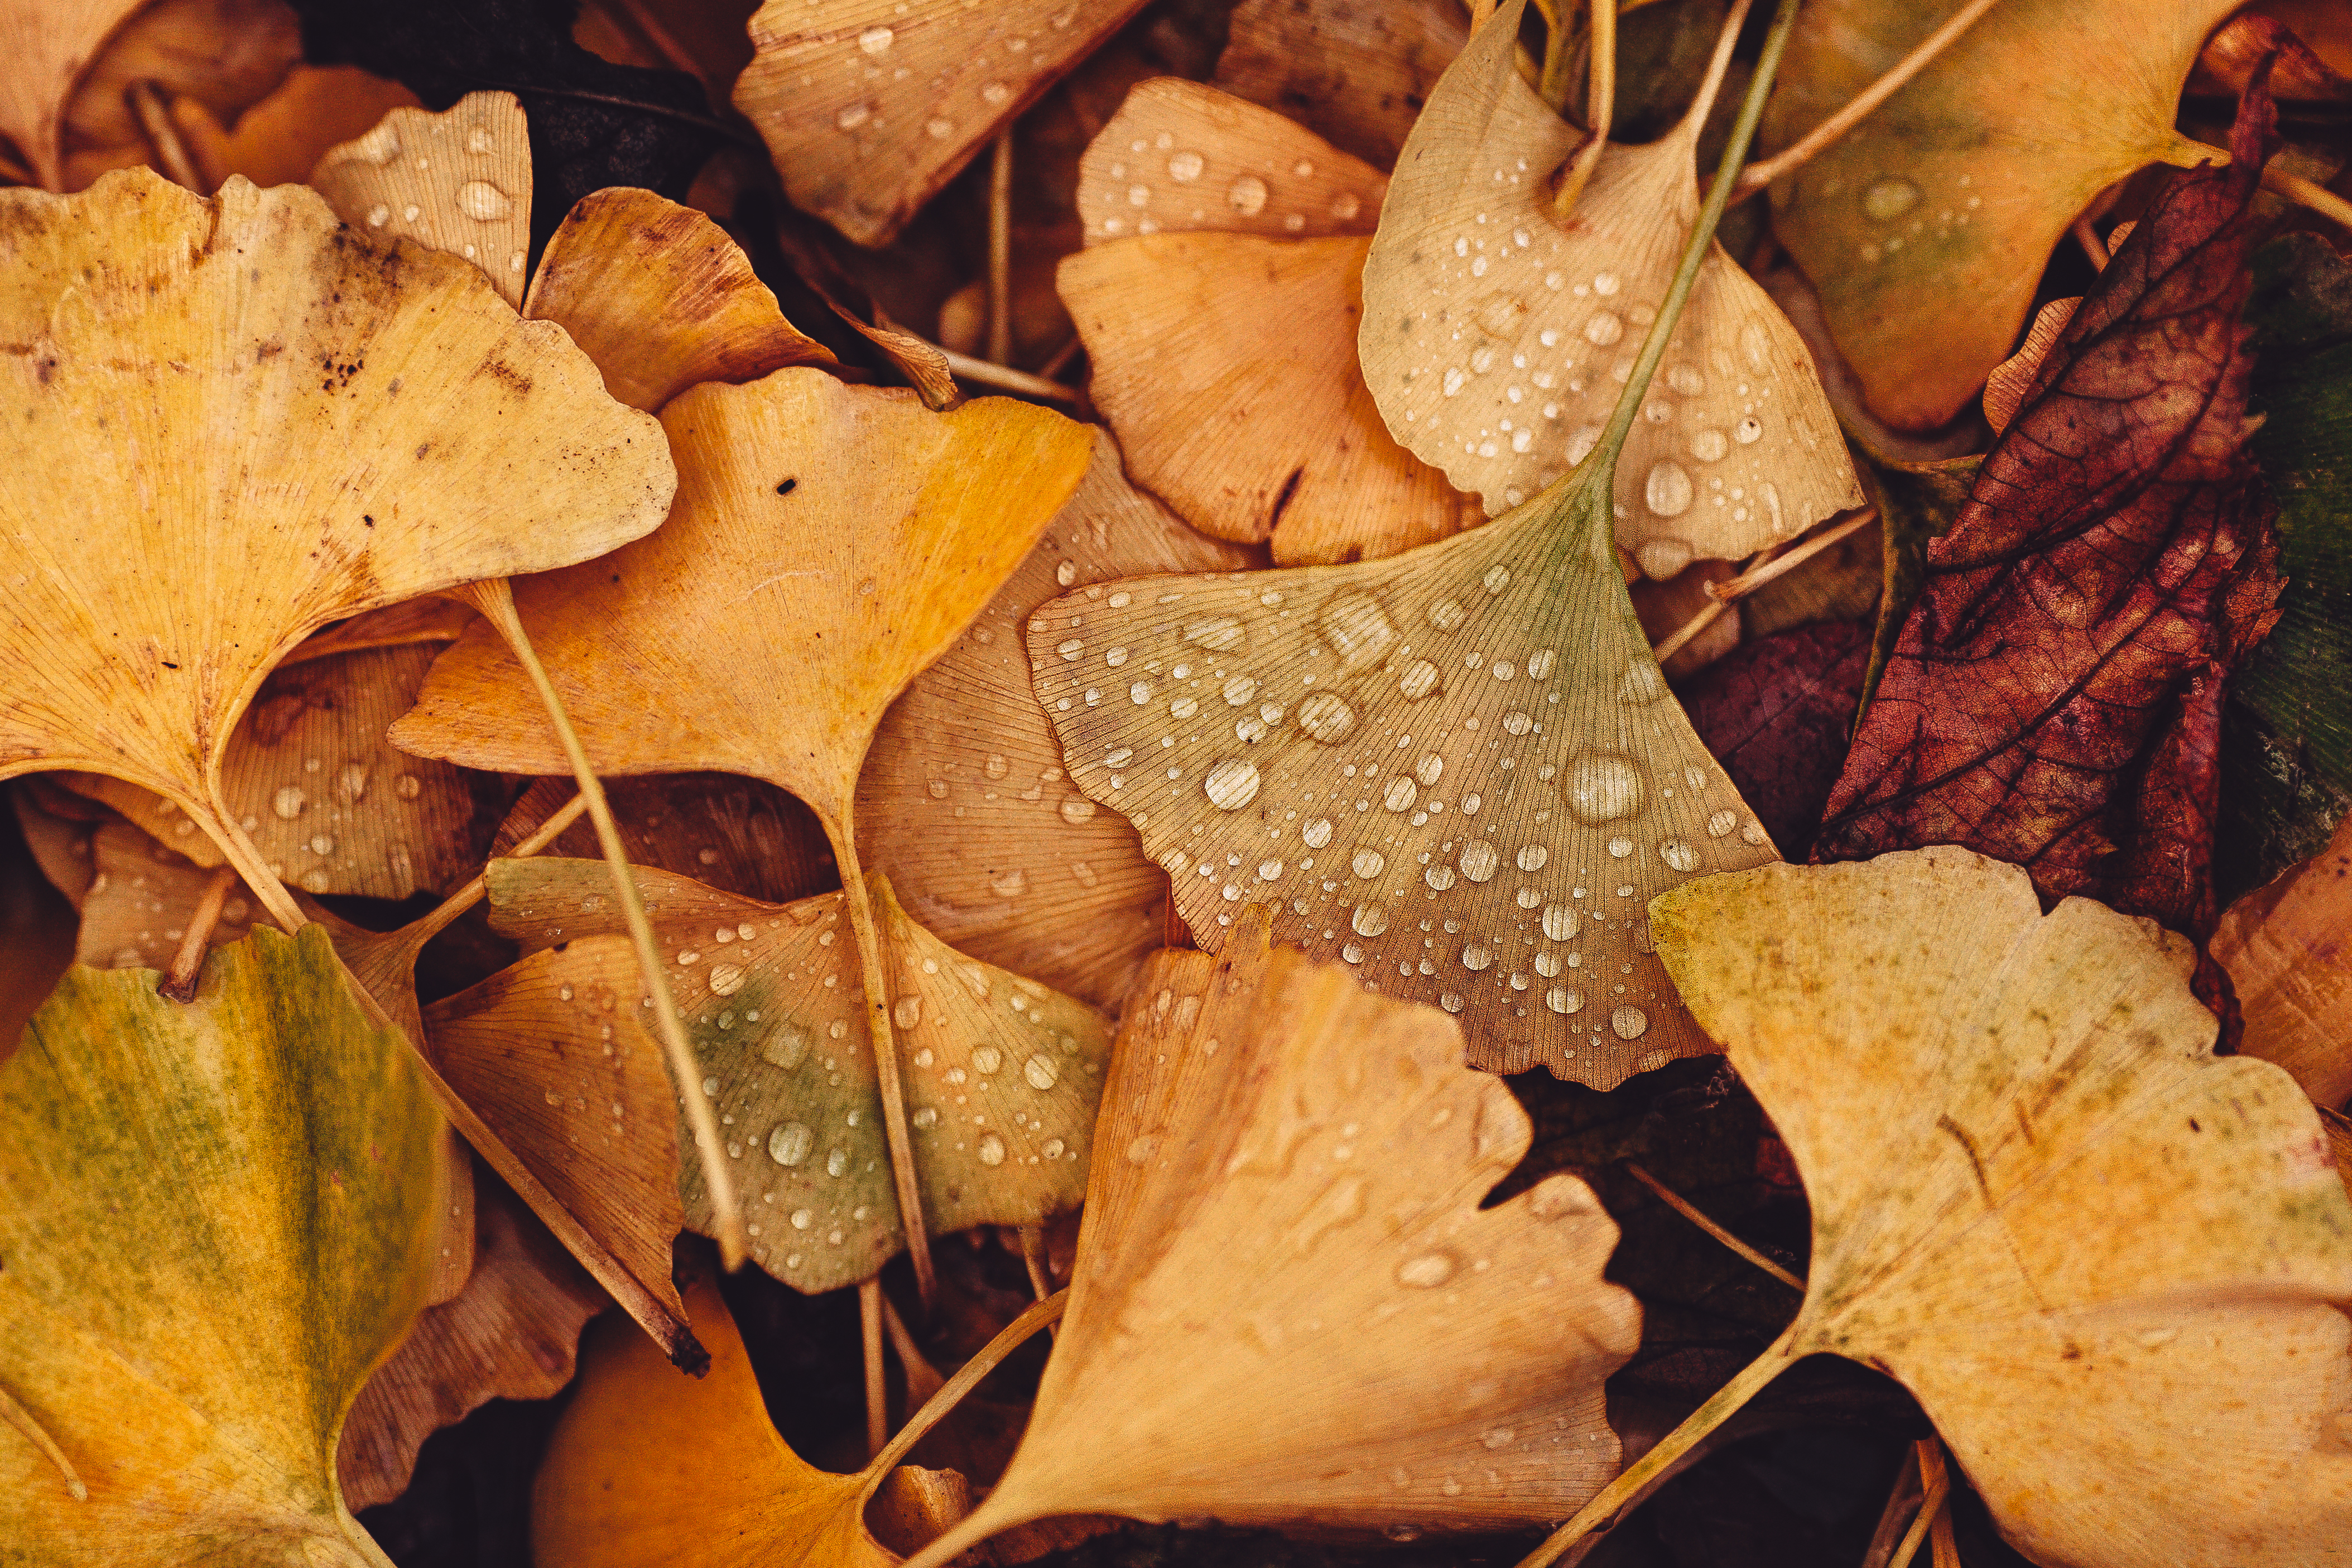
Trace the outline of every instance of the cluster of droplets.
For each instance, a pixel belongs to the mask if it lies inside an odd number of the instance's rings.
[[[110,857],[96,856],[100,866],[85,891],[81,906],[85,924],[93,933],[102,919],[106,927],[121,931],[123,942],[108,959],[108,968],[163,968],[169,964],[185,933],[184,921],[192,899],[185,879],[197,875],[185,857],[151,840],[144,845],[144,856],[155,869],[136,865],[121,871],[109,868]],[[243,936],[254,915],[249,900],[236,895],[225,902],[210,942],[215,947]],[[93,840],[78,837],[69,842],[68,852],[79,858],[92,858]]]
[[[1381,193],[1375,175],[1338,153],[1254,147],[1245,158],[1230,145],[1235,139],[1222,127],[1184,124],[1180,130],[1156,129],[1150,122],[1162,108],[1181,122],[1191,119],[1184,103],[1165,104],[1154,96],[1139,111],[1136,100],[1113,125],[1089,152],[1089,170],[1079,197],[1087,216],[1088,239],[1113,239],[1160,232],[1232,228],[1293,236],[1366,232],[1378,215]],[[1123,150],[1105,153],[1113,139],[1124,135]]]
[[[1855,199],[1868,226],[1855,253],[1863,263],[1874,265],[1897,258],[1906,247],[1929,242],[1948,242],[1971,225],[1983,201],[1973,189],[1973,176],[1964,174],[1956,176],[1950,199],[1927,206],[1924,190],[1912,179],[1899,175],[1881,176],[1864,184]],[[1822,179],[1816,188],[1800,187],[1800,199],[1814,197],[1825,202],[1847,200],[1848,185],[1843,177],[1832,174]]]
[[[477,121],[456,134],[430,136],[425,146],[412,148],[404,143],[397,116],[389,116],[352,145],[357,158],[383,171],[387,197],[406,187],[406,196],[373,202],[363,215],[369,229],[415,235],[489,268],[478,242],[464,237],[467,226],[506,224],[517,213],[516,198],[488,176],[500,161],[501,138],[490,125]],[[423,192],[451,180],[450,171],[435,172],[435,156],[458,159],[457,181],[444,207],[427,212]],[[509,247],[502,263],[507,272],[519,279],[526,265],[526,252]],[[453,230],[447,220],[452,213],[467,221]]]
[[[846,96],[830,114],[834,132],[880,136],[892,129],[903,105],[917,117],[925,142],[957,148],[1003,117],[1019,91],[1074,47],[1068,34],[1079,9],[1074,3],[1050,13],[1040,32],[991,29],[975,46],[969,28],[955,29],[955,55],[928,65],[908,58],[902,30],[910,6],[901,0],[889,21],[873,21],[845,37],[814,37],[786,53],[799,57],[792,77],[799,91],[782,98],[762,118],[787,126],[806,110],[804,94],[825,91],[826,62],[834,68],[835,90],[845,75]],[[965,0],[965,10],[977,10],[980,0]],[[911,106],[917,97],[926,107]]]

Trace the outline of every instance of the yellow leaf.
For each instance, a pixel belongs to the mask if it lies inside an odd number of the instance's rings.
[[[473,262],[511,306],[520,308],[524,297],[532,176],[524,112],[513,94],[501,91],[473,92],[444,114],[404,106],[394,109],[362,136],[327,151],[308,179],[346,222],[383,241],[401,237]]]

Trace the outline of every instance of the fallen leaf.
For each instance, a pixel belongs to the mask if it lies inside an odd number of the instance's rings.
[[[752,1563],[790,1563],[810,1568],[882,1568],[899,1560],[867,1526],[868,1510],[934,1534],[961,1514],[959,1477],[898,1467],[891,1452],[863,1472],[842,1476],[814,1468],[785,1444],[770,1421],[740,1335],[716,1288],[702,1280],[688,1288],[693,1310],[711,1343],[712,1370],[700,1380],[681,1378],[636,1335],[610,1321],[591,1328],[583,1346],[578,1386],[556,1426],[532,1491],[532,1559],[543,1568],[629,1568],[656,1561],[680,1568],[737,1568]]]
[[[538,653],[601,774],[717,770],[762,778],[801,797],[826,827],[848,900],[883,1081],[882,1110],[895,1152],[907,1149],[878,935],[866,909],[852,813],[856,777],[882,712],[917,673],[945,651],[1020,562],[1081,479],[1092,448],[1084,427],[1039,408],[992,397],[941,416],[923,409],[910,395],[842,384],[818,370],[797,367],[741,387],[705,383],[671,400],[660,415],[682,484],[667,527],[589,565],[519,583],[515,596]],[[551,774],[566,767],[551,729],[531,712],[530,688],[510,651],[486,626],[466,636],[436,663],[415,710],[393,727],[394,745],[485,770]],[[914,1208],[913,1170],[900,1156],[901,1206]]]
[[[1643,635],[1655,648],[1699,615],[1717,607],[1710,587],[1737,576],[1738,568],[1729,561],[1696,561],[1665,580],[1654,580],[1635,574],[1626,584]],[[1672,680],[1691,678],[1739,646],[1742,631],[1740,617],[1736,612],[1721,615],[1663,661],[1661,668]]]
[[[1609,146],[1566,223],[1554,215],[1549,176],[1584,141],[1517,74],[1515,37],[1526,0],[1513,0],[1448,68],[1409,140],[1364,270],[1363,373],[1392,434],[1498,516],[1587,459],[1668,289],[1698,206],[1696,142],[1732,39],[1723,38],[1708,85],[1672,132],[1648,146]],[[1668,348],[1666,367],[1619,460],[1617,538],[1653,579],[1673,577],[1696,559],[1742,559],[1863,500],[1805,343],[1760,286],[1713,243]]]
[[[472,1272],[456,1298],[424,1310],[389,1360],[374,1370],[352,1404],[339,1440],[335,1466],[346,1506],[356,1510],[391,1500],[405,1489],[423,1440],[492,1398],[527,1400],[552,1398],[572,1380],[582,1327],[608,1303],[606,1296],[513,1196],[495,1185],[478,1184]]]
[[[525,315],[559,321],[604,373],[608,392],[619,402],[652,413],[690,385],[705,381],[747,382],[792,364],[835,364],[834,353],[793,327],[734,241],[709,217],[646,190],[622,188],[591,194],[565,216],[531,279]]]
[[[958,0],[917,0],[903,9],[874,0],[769,0],[750,21],[754,57],[736,81],[732,101],[763,137],[790,199],[862,246],[881,247],[1009,122],[1139,8],[1143,0],[1003,0],[980,12]]]
[[[1726,1051],[1795,1154],[1815,1216],[1806,1304],[1780,1343],[1700,1414],[1709,1420],[1804,1354],[1829,1351],[1888,1371],[1918,1397],[2011,1545],[2053,1566],[2318,1562],[2352,1518],[2352,1460],[2327,1432],[2345,1400],[2352,1296],[2352,1210],[2314,1111],[2286,1074],[2265,1063],[2211,1056],[2216,1023],[2138,922],[2078,898],[2044,915],[2026,873],[1962,849],[1939,847],[1836,868],[1769,868],[1684,888],[1658,901],[1658,945],[1695,1013]],[[2152,1485],[2191,1450],[2265,1458],[2201,1471],[2193,1485]],[[1661,1444],[1620,1485],[1630,1490],[1682,1447],[1685,1433]]]
[[[1986,458],[1951,533],[1927,544],[1926,582],[1859,727],[1812,855],[1818,860],[1859,858],[1890,848],[1956,842],[2028,868],[2045,897],[2084,893],[2200,937],[2215,916],[2210,872],[2221,696],[2228,671],[2267,630],[2279,588],[2271,503],[2243,448],[2248,331],[2237,320],[2250,286],[2248,210],[2268,141],[2270,110],[2257,93],[2240,118],[2233,165],[2180,173],[2168,183],[2045,359],[2010,431]]]
[[[2221,917],[2210,943],[2212,957],[2227,971],[2244,1019],[2241,1053],[2276,1063],[2291,1072],[2315,1104],[2337,1110],[2352,1100],[2352,816],[2346,816],[2323,854],[2241,899]]]
[[[75,85],[108,37],[140,5],[140,0],[14,0],[0,16],[0,49],[11,64],[0,87],[0,129],[39,184],[52,190],[63,189],[61,133],[67,106]]]
[[[229,120],[280,85],[299,57],[296,19],[280,0],[158,0],[135,10],[88,62],[67,104],[60,130],[64,189],[82,189],[108,170],[147,162],[157,155],[129,100],[129,89],[143,81],[169,103],[174,120],[181,105],[200,106],[208,118]]]
[[[1869,637],[1863,626],[1830,620],[1749,641],[1702,674],[1681,692],[1691,723],[1777,845],[1794,859],[1806,856],[1844,756],[1868,660]]]
[[[482,577],[545,569],[607,551],[658,522],[674,482],[668,457],[644,416],[612,404],[558,328],[519,323],[471,269],[422,254],[378,253],[340,230],[323,201],[296,186],[264,193],[236,180],[208,202],[133,170],[68,199],[0,192],[9,221],[0,329],[35,352],[13,357],[0,569],[17,588],[0,681],[0,775],[58,767],[101,773],[155,790],[197,820],[286,926],[303,919],[239,827],[221,779],[231,732],[263,674],[309,632],[345,616]]]
[[[265,930],[209,960],[194,1003],[162,999],[146,974],[71,970],[7,1065],[0,1131],[0,1383],[56,1442],[89,1489],[79,1500],[37,1447],[0,1434],[0,1552],[19,1561],[178,1565],[216,1560],[362,1565],[383,1562],[339,1497],[332,1463],[343,1411],[425,1301],[444,1127],[399,1036],[366,1021],[322,931],[287,938]]]
[[[240,113],[227,128],[200,100],[175,100],[171,114],[209,188],[216,189],[235,174],[262,187],[302,182],[331,147],[361,136],[397,107],[421,107],[415,96],[400,84],[352,67],[322,67],[297,64],[276,90]]]
[[[513,93],[496,91],[469,94],[442,114],[408,107],[394,108],[362,137],[327,151],[307,179],[347,223],[385,239],[404,237],[476,263],[510,306],[522,307],[532,205],[532,174],[526,117]]]
[[[1138,85],[1082,159],[1076,207],[1086,221],[1086,248],[1062,260],[1057,283],[1094,367],[1089,392],[1119,438],[1130,476],[1201,530],[1224,540],[1269,543],[1278,563],[1385,557],[1457,530],[1465,504],[1441,476],[1391,438],[1355,364],[1360,273],[1387,184],[1382,175],[1279,115],[1191,82],[1161,78]]]
[[[914,1560],[929,1568],[1013,1525],[1055,1513],[1116,1513],[1151,1521],[1210,1515],[1228,1523],[1492,1530],[1555,1518],[1577,1506],[1616,1470],[1617,1442],[1603,1415],[1602,1382],[1634,1349],[1640,1313],[1631,1296],[1600,1278],[1617,1230],[1581,1181],[1557,1176],[1492,1209],[1479,1205],[1528,1147],[1528,1122],[1505,1086],[1463,1067],[1460,1031],[1436,1012],[1364,994],[1349,971],[1271,947],[1264,911],[1245,910],[1226,956],[1163,952],[1141,978],[1115,1050],[1067,1310],[1020,1450],[980,1509]]]
[[[2233,98],[2244,92],[2255,68],[2266,55],[2277,54],[2268,86],[2281,103],[2341,103],[2352,100],[2352,82],[2334,70],[2285,24],[2250,6],[2217,29],[2202,47],[2189,91],[2214,90]]]
[[[393,7],[352,6],[336,0],[298,0],[306,58],[318,65],[349,64],[404,84],[430,109],[444,111],[478,90],[504,90],[519,99],[528,120],[532,184],[528,204],[530,233],[543,241],[581,198],[608,186],[641,186],[680,198],[722,133],[698,81],[681,72],[620,66],[600,58],[573,42],[562,13],[530,0],[415,0]]]
[[[1874,412],[1902,430],[1937,427],[1962,408],[2013,345],[2053,247],[2096,194],[2153,162],[2197,161],[2173,127],[2181,88],[2210,30],[2235,6],[2228,0],[2004,0],[1843,137],[1773,187],[1774,230],[1819,291],[1832,332]],[[1790,145],[1895,65],[1939,25],[1948,7],[1921,8],[1901,0],[1823,0],[1801,16],[1760,141],[1768,152]]]
[[[422,644],[443,645],[455,640],[475,616],[471,607],[450,599],[430,596],[392,605],[339,621],[304,639],[281,660],[279,668],[332,655],[366,649]]]
[[[1784,574],[1763,584],[1738,602],[1742,638],[1751,641],[1787,630],[1827,621],[1858,622],[1867,626],[1873,621],[1883,596],[1885,551],[1883,521],[1874,519]]]
[[[98,968],[169,970],[190,917],[212,879],[212,874],[131,823],[118,820],[100,826],[89,838],[95,875],[77,900],[81,917],[74,962]],[[207,946],[217,948],[243,940],[262,910],[241,881],[233,889],[207,939]]]
[[[1249,551],[1201,537],[1122,479],[1118,448],[1098,430],[1087,472],[1030,553],[962,635],[886,712],[859,779],[856,810],[868,855],[916,921],[958,952],[1108,1009],[1125,996],[1138,964],[1163,942],[1167,874],[1145,855],[1132,827],[1068,784],[1060,748],[1031,686],[1024,626],[1037,606],[1068,587],[1156,571],[1238,569],[1253,564]]]
[[[840,893],[772,906],[641,867],[635,870],[688,1027],[750,1199],[752,1256],[772,1275],[809,1294],[866,1280],[905,1246],[876,1070]],[[1098,1015],[1042,986],[963,957],[908,919],[877,877],[887,992],[901,1053],[915,1169],[928,1233],[1034,1222],[1080,1201],[1108,1035]],[[522,963],[427,1010],[437,1061],[511,1143],[551,1166],[578,1149],[629,1144],[640,1130],[609,1107],[625,1100],[652,1115],[668,1092],[657,1065],[604,1035],[641,989],[600,862],[546,859],[494,862],[488,874],[496,927],[525,947]],[[664,1209],[683,1195],[685,1225],[708,1234],[714,1223],[698,1163],[646,1161],[615,1146],[594,1201],[621,1212]],[[627,1096],[598,1089],[615,1072],[631,1086]]]
[[[237,724],[220,768],[220,796],[261,856],[283,880],[315,894],[352,894],[392,900],[443,890],[473,874],[510,787],[499,780],[403,753],[383,741],[390,723],[406,711],[443,642],[362,649],[338,657],[290,659],[268,676]],[[202,833],[197,820],[148,789],[98,774],[65,772],[58,778],[70,788],[105,803],[201,868],[227,863],[223,850]]]
[[[784,903],[840,886],[823,829],[806,805],[772,784],[731,773],[689,773],[611,780],[606,786],[629,864],[677,873],[726,891],[771,903]],[[521,795],[491,843],[490,856],[503,858],[573,796],[571,779],[541,779]],[[547,846],[551,854],[582,859],[601,858],[593,826],[575,822]]]
[[[1212,86],[1241,99],[1277,110],[1351,155],[1385,169],[1392,166],[1435,81],[1470,37],[1462,8],[1454,0],[1244,0],[1232,12],[1227,46],[1217,60]]]

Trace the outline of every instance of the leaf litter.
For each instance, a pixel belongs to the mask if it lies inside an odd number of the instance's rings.
[[[2341,1531],[2346,1233],[2338,649],[2345,31],[2318,6],[2132,16],[1981,0],[1913,17],[1868,0],[1801,0],[1750,25],[1718,0],[1496,8],[1453,0],[647,6],[638,0],[357,14],[268,0],[166,0],[26,31],[0,109],[0,181],[81,194],[0,195],[20,258],[15,639],[0,693],[20,732],[0,874],[10,1027],[79,956],[9,1072],[68,1037],[109,1056],[93,1094],[186,1083],[115,1123],[59,1112],[16,1143],[52,1229],[0,1247],[0,1293],[77,1324],[156,1321],[152,1269],[219,1220],[213,1175],[156,1202],[197,1215],[156,1249],[134,1197],[183,1170],[236,1173],[238,1214],[399,1194],[401,1236],[289,1219],[311,1251],[170,1294],[173,1327],[246,1336],[229,1357],[134,1327],[97,1363],[36,1332],[0,1375],[0,1558],[263,1556],[379,1563],[640,1561],[1231,1561],[1446,1563],[1520,1552],[1567,1513],[1596,1563],[2303,1562]],[[219,1444],[152,1396],[57,1394],[67,1363],[214,1380],[191,1410],[308,1411],[176,1513]],[[379,1058],[423,1111],[357,1175],[324,1135]],[[284,1089],[185,1077],[198,1037]]]

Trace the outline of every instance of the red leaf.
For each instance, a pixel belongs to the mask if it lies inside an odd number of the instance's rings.
[[[2215,917],[2210,871],[2221,686],[2231,667],[2269,629],[2280,587],[2273,504],[2243,447],[2250,331],[2240,322],[2258,225],[2251,210],[2262,163],[2276,142],[2264,68],[2257,70],[2241,106],[2228,167],[2200,166],[2170,178],[2026,387],[2018,417],[1987,458],[1954,529],[1929,547],[1927,575],[1832,794],[1813,858],[1836,861],[1931,844],[1958,844],[2025,868],[2046,900],[2084,894],[2201,938]]]
[[[1848,622],[1831,621],[1797,627],[1747,643],[1705,669],[1679,693],[1693,726],[1785,857],[1801,858],[1811,841],[1843,756],[1869,658],[1869,629]]]

